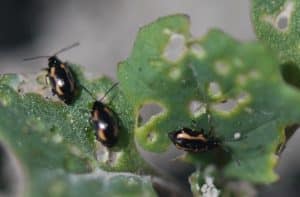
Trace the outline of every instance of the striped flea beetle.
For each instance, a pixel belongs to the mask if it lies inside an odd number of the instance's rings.
[[[115,83],[106,91],[103,97],[99,100],[98,100],[94,97],[92,93],[83,86],[82,86],[84,90],[86,90],[95,100],[95,101],[92,108],[91,115],[91,121],[93,125],[95,132],[96,139],[101,142],[104,146],[108,147],[112,147],[117,142],[118,136],[119,127],[118,127],[114,112],[106,105],[102,102],[102,101],[109,92],[119,84]]]
[[[210,134],[205,134],[203,128],[199,131],[193,130],[189,128],[182,128],[182,129],[168,133],[168,135],[173,144],[179,149],[189,152],[196,153],[200,153],[209,151],[217,148],[221,148],[221,149],[230,154],[231,158],[238,164],[236,165],[240,165],[240,160],[235,158],[234,157],[231,150],[225,146],[224,145],[222,140],[220,139],[211,135],[212,131],[212,128],[209,133]],[[243,138],[239,138],[237,139],[233,139],[236,140],[240,140]],[[231,140],[225,140],[228,141],[233,141]]]
[[[195,131],[189,128],[182,128],[182,129],[168,133],[169,137],[176,147],[185,151],[192,152],[205,152],[211,150],[220,146],[221,145],[221,141],[219,139],[205,134],[203,128],[199,131]]]
[[[214,149],[219,148],[223,149],[225,152],[229,153],[231,157],[235,160],[238,165],[240,165],[240,161],[238,159],[234,159],[234,157],[231,150],[225,146],[224,145],[223,143],[224,141],[212,135],[213,131],[213,127],[211,127],[207,135],[202,127],[200,130],[195,130],[188,128],[183,128],[179,130],[170,132],[169,131],[168,135],[173,144],[179,149],[189,152],[198,153],[206,152]],[[206,109],[208,116],[207,115],[209,125],[211,125],[211,116],[209,113],[209,103],[205,93],[206,93],[206,88],[204,87],[202,92],[204,96],[204,102],[207,104]],[[196,78],[194,79],[199,79],[198,73],[196,68],[191,64],[188,66],[191,68],[193,76]],[[196,80],[198,89],[201,89],[201,83],[197,80]],[[227,140],[225,141],[229,141],[231,140]]]
[[[44,69],[48,72],[46,76],[50,83],[53,95],[57,95],[61,100],[67,104],[71,104],[72,103],[75,96],[76,90],[76,85],[77,85],[72,72],[67,62],[62,62],[57,56],[58,54],[70,49],[79,45],[78,41],[75,43],[62,49],[55,53],[51,56],[38,56],[24,59],[25,61],[37,59],[42,58],[48,58],[48,67]]]

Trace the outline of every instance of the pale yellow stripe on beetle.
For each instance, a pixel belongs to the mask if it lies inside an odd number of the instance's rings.
[[[177,135],[177,138],[180,139],[194,140],[198,140],[206,142],[208,140],[201,134],[200,134],[196,136],[191,136],[185,133],[181,133]]]
[[[92,119],[95,121],[99,120],[99,111],[95,110],[93,114]]]
[[[50,72],[50,76],[54,78],[56,77],[55,72],[55,67],[51,67]]]
[[[51,67],[50,72],[50,77],[54,78],[54,81],[56,79],[55,68],[56,67]],[[64,94],[61,90],[57,82],[56,83],[55,90],[58,95],[64,95]]]
[[[55,89],[58,95],[64,95],[64,94],[60,88],[60,87],[56,82],[56,89]]]
[[[107,139],[105,135],[103,130],[99,130],[101,131],[98,131],[98,135],[101,140],[106,141]]]

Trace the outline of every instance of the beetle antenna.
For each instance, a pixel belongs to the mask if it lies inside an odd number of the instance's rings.
[[[24,58],[23,61],[29,61],[37,59],[48,58],[52,57],[50,56],[36,56],[34,57]]]
[[[58,54],[68,50],[77,46],[79,46],[80,43],[78,42],[77,42],[73,43],[73,44],[63,48],[58,51],[51,56],[47,56],[43,55],[44,56],[38,56],[26,58],[23,59],[23,61],[29,61],[37,59],[47,58],[51,58],[50,57],[58,55]]]
[[[111,86],[105,93],[104,96],[98,101],[102,101],[109,92],[116,87],[119,83],[120,82],[117,82]]]
[[[61,49],[52,55],[55,56],[72,48],[79,46],[80,43],[78,42],[77,42],[73,43],[73,44],[68,46]]]
[[[94,100],[98,100],[97,99],[93,93],[84,86],[80,84],[79,84],[83,90],[85,90]]]

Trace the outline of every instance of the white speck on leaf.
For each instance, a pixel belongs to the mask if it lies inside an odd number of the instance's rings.
[[[208,90],[210,95],[214,98],[221,96],[222,94],[220,86],[217,82],[210,82],[209,85]]]
[[[235,132],[234,134],[234,138],[235,140],[240,139],[241,135],[241,133],[239,132]]]

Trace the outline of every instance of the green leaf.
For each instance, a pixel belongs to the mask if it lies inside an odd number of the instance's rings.
[[[220,191],[217,187],[214,182],[214,169],[209,167],[202,173],[198,170],[190,175],[189,180],[189,182],[191,186],[191,190],[193,194],[193,196],[197,197],[197,196],[201,197],[202,196],[218,196],[220,195]]]
[[[205,166],[209,164],[214,164],[223,167],[222,174],[228,178],[235,178],[260,183],[268,183],[276,180],[277,176],[273,170],[277,162],[277,149],[286,142],[284,128],[300,120],[300,112],[294,109],[300,99],[300,94],[292,88],[285,84],[278,69],[276,58],[257,42],[241,43],[222,32],[218,30],[212,30],[203,38],[195,39],[190,36],[189,29],[189,18],[183,15],[175,15],[162,18],[142,28],[137,37],[130,57],[119,65],[118,73],[121,89],[134,107],[135,125],[134,131],[138,144],[147,151],[156,152],[166,151],[171,144],[167,133],[185,127],[189,127],[199,131],[202,127],[208,133],[211,127],[215,136],[223,140],[223,147],[219,150],[187,155],[184,159],[198,166]],[[150,104],[161,108],[162,112],[153,115],[146,121],[141,119],[143,108]],[[234,135],[241,135],[241,140],[233,140]],[[241,164],[237,167],[237,159]]]
[[[28,79],[19,75],[9,74],[0,76],[0,142],[4,148],[10,152],[17,160],[24,178],[25,186],[25,191],[28,196],[40,196],[48,191],[48,196],[69,196],[96,195],[102,192],[107,195],[119,194],[124,192],[124,195],[147,194],[154,196],[154,192],[149,178],[128,173],[127,174],[100,172],[99,167],[108,171],[127,172],[149,172],[149,167],[144,161],[136,149],[132,132],[133,124],[132,108],[120,91],[116,87],[104,100],[117,115],[120,135],[117,144],[113,148],[108,149],[100,144],[95,138],[93,129],[89,121],[91,106],[94,101],[92,97],[85,92],[80,92],[74,104],[69,106],[60,101],[55,101],[54,96],[47,99],[35,93],[24,93],[24,91],[37,90],[40,95],[50,91],[50,87],[44,87],[36,83],[32,86],[32,76]],[[99,98],[113,84],[111,80],[104,78],[89,81],[84,78],[78,66],[71,65],[79,81]],[[133,181],[131,186],[129,180]]]
[[[218,173],[214,167],[213,166],[209,166],[202,171],[198,169],[193,173],[189,176],[189,181],[191,189],[192,192],[194,197],[211,196],[220,196],[224,197],[239,196],[254,196],[256,193],[254,186],[244,181],[232,181],[225,183],[223,182],[224,180],[218,178]]]
[[[130,57],[118,66],[119,87],[110,92],[104,101],[116,114],[120,131],[119,140],[114,148],[108,149],[96,141],[93,130],[89,122],[90,112],[94,99],[84,91],[78,93],[74,103],[68,106],[52,97],[44,98],[50,91],[50,87],[45,87],[41,76],[30,76],[29,79],[23,76],[13,74],[0,76],[0,150],[3,152],[1,162],[9,160],[14,161],[14,172],[22,184],[16,184],[17,189],[28,196],[85,196],[142,195],[151,196],[155,195],[150,178],[146,176],[136,175],[145,172],[153,173],[136,148],[152,152],[160,153],[168,150],[172,145],[167,133],[186,127],[210,133],[223,142],[220,148],[202,153],[183,153],[182,160],[193,164],[198,169],[190,178],[192,191],[196,195],[200,194],[197,188],[204,183],[206,174],[204,170],[211,166],[215,168],[213,175],[217,188],[224,189],[224,182],[235,179],[249,181],[255,183],[270,183],[278,178],[274,171],[279,155],[290,134],[284,131],[293,132],[294,125],[299,124],[300,112],[295,109],[300,99],[300,92],[284,82],[287,81],[298,87],[298,78],[287,79],[290,73],[294,73],[294,67],[284,70],[281,75],[276,58],[258,42],[241,43],[219,30],[212,30],[201,38],[193,38],[189,31],[190,26],[188,17],[184,15],[175,15],[162,18],[144,27],[140,30]],[[83,85],[99,98],[112,86],[113,82],[107,78],[86,80],[78,66],[69,63],[79,83]],[[9,190],[12,184],[7,184],[11,177],[1,176],[0,187]],[[149,107],[156,109],[149,113]]]
[[[0,87],[0,99],[5,106],[23,113],[35,120],[36,119],[40,121],[45,125],[45,129],[48,133],[57,138],[61,138],[62,142],[70,143],[74,145],[79,149],[81,153],[92,159],[100,150],[111,158],[103,158],[96,162],[103,168],[108,170],[125,171],[140,171],[145,165],[142,158],[139,155],[135,147],[131,131],[131,127],[133,127],[132,112],[132,108],[128,103],[122,94],[117,88],[107,96],[105,102],[109,102],[108,104],[116,114],[119,120],[118,123],[120,127],[120,139],[115,148],[108,150],[95,140],[93,133],[93,129],[89,123],[91,106],[94,101],[92,97],[82,90],[79,97],[73,105],[68,106],[59,101],[55,102],[47,100],[40,96],[32,93],[27,93],[23,95],[19,95],[14,91],[5,85],[11,85],[14,78],[19,81],[21,77],[10,75],[4,75],[1,79],[2,83]],[[91,92],[99,97],[104,94],[105,91],[111,87],[112,83],[109,79],[105,78],[97,79],[90,82],[84,79],[77,66],[72,66],[80,83],[87,87]],[[18,89],[25,89],[26,80],[20,82]],[[132,158],[136,159],[132,165],[123,164],[132,160]],[[110,160],[113,156],[116,160]],[[32,84],[28,82],[30,86]],[[42,90],[44,87],[40,87]]]
[[[33,182],[34,184],[34,188],[32,188],[32,193],[36,196],[71,196],[69,197],[93,196],[156,196],[156,194],[152,187],[152,185],[150,177],[139,176],[129,173],[109,173],[101,171],[97,171],[92,173],[86,174],[69,174],[59,170],[55,171],[48,171],[42,170],[35,173]]]
[[[7,177],[1,177],[1,181],[6,181],[9,187],[19,189],[28,196],[97,196],[100,194],[104,196],[137,196],[141,195],[150,196],[156,196],[151,183],[150,177],[139,176],[129,173],[110,173],[99,170],[91,171],[91,161],[78,153],[79,149],[76,149],[76,146],[66,143],[58,142],[58,138],[48,134],[41,122],[32,122],[27,119],[25,114],[20,113],[20,111],[13,111],[6,108],[0,108],[1,118],[1,124],[0,128],[2,149],[5,148],[8,153],[16,157],[17,167],[20,172],[18,175],[19,180],[15,180]],[[6,176],[12,176],[13,172],[18,170],[14,169]],[[4,158],[3,151],[1,157]],[[2,160],[1,165],[5,165]]]
[[[272,1],[256,0],[252,0],[252,19],[258,38],[263,41],[266,45],[272,49],[278,54],[281,63],[291,62],[299,66],[300,57],[299,52],[300,36],[299,32],[300,26],[299,20],[300,14],[300,2],[295,0],[276,0]]]

